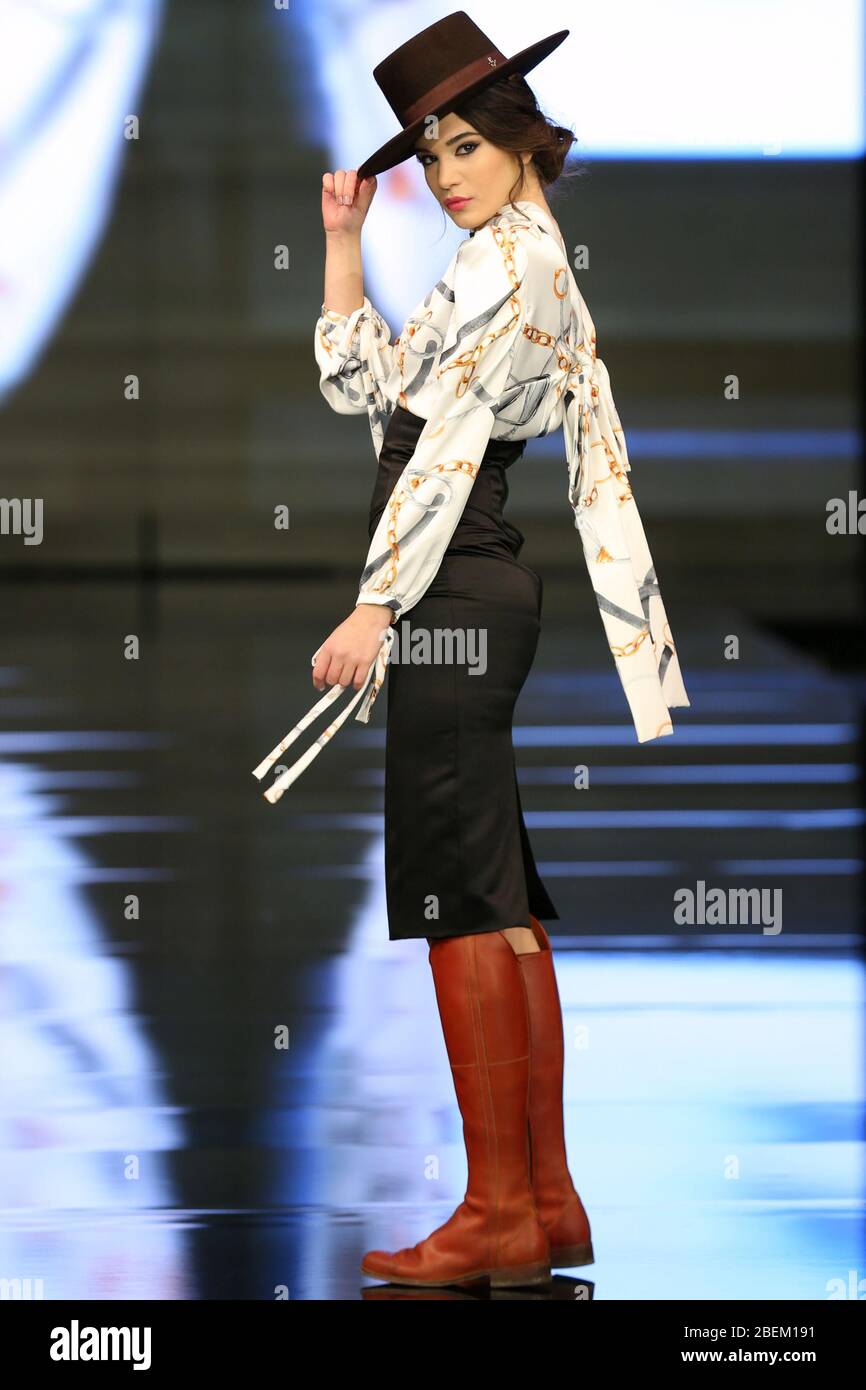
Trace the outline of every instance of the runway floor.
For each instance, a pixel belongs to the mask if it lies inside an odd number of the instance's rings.
[[[365,1249],[412,1244],[447,1218],[465,1191],[466,1161],[424,941],[388,941],[383,876],[384,691],[368,727],[351,720],[276,807],[267,803],[250,771],[313,702],[309,656],[354,604],[353,582],[182,582],[142,585],[120,581],[6,584],[0,631],[0,1057],[0,1279],[18,1281],[22,1297],[345,1300],[432,1295],[379,1287],[358,1272]],[[694,615],[666,594],[692,708],[673,711],[675,737],[638,746],[597,613],[573,614],[573,580],[545,576],[544,630],[534,668],[516,710],[515,743],[523,805],[539,868],[561,915],[550,927],[565,1018],[567,1142],[572,1172],[591,1219],[596,1264],[559,1275],[549,1290],[498,1296],[654,1300],[854,1298],[864,1261],[863,965],[857,949],[863,901],[863,678],[843,678],[723,608]],[[676,921],[674,893],[705,888],[762,888],[772,917],[746,923]],[[742,660],[723,660],[723,634],[740,634]],[[574,788],[575,766],[588,767],[589,787]],[[440,1290],[435,1298],[490,1295]]]

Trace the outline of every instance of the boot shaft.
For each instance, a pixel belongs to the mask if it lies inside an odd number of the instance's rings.
[[[445,1041],[462,1121],[468,1168],[467,1199],[494,1210],[525,1209],[533,1203],[529,1163],[529,1115],[530,1051],[529,1012],[524,981],[517,957],[501,931],[441,940],[430,947],[430,958]]]

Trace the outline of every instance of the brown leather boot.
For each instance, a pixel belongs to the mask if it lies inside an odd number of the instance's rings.
[[[550,1278],[547,1237],[536,1210],[530,1182],[528,1132],[529,1016],[522,970],[504,933],[496,931],[435,940],[429,951],[440,1017],[463,1125],[469,1178],[463,1202],[446,1222],[417,1245],[394,1252],[376,1250],[366,1253],[361,1266],[363,1274],[397,1283],[420,1286],[466,1283],[487,1278],[493,1287],[545,1284]]]
[[[540,948],[538,952],[520,953],[517,958],[523,973],[529,1006],[531,1050],[529,1120],[532,1186],[539,1215],[549,1237],[551,1267],[571,1267],[594,1263],[589,1220],[568,1171],[564,1133],[563,1097],[564,1045],[561,1007],[549,937],[538,919],[530,915],[531,926]]]

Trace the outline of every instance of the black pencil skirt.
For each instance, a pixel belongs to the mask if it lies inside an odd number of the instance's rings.
[[[540,879],[523,819],[512,739],[513,709],[532,665],[539,639],[543,585],[540,575],[517,559],[525,537],[503,516],[508,494],[507,470],[523,455],[526,441],[490,440],[468,499],[437,572],[421,599],[394,625],[396,639],[386,677],[385,842],[386,896],[390,939],[437,938],[529,926],[528,916],[558,920],[558,914]],[[370,504],[369,531],[371,537],[396,484],[414,452],[425,421],[398,404],[386,429]],[[415,643],[431,642],[428,653]]]
[[[436,576],[420,601],[395,626],[401,659],[388,664],[385,787],[385,856],[389,939],[448,937],[529,925],[529,912],[541,919],[559,918],[539,876],[524,821],[518,786],[512,735],[513,708],[532,665],[540,633],[542,580],[533,570],[509,557],[446,552]],[[463,660],[409,663],[412,646],[411,632],[476,633],[476,641],[450,650]],[[448,652],[446,635],[439,655]]]

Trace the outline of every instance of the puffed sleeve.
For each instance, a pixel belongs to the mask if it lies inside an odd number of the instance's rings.
[[[388,324],[365,295],[364,304],[348,315],[323,307],[315,329],[315,358],[320,371],[320,390],[331,408],[339,414],[360,414],[370,411],[371,404],[382,405],[381,392],[394,364],[395,345],[390,342],[391,332]]]
[[[494,425],[496,404],[512,378],[521,379],[527,342],[522,326],[531,319],[534,295],[532,255],[519,233],[488,224],[462,243],[453,263],[454,310],[441,350],[433,364],[432,377],[438,388],[438,398],[419,436],[413,456],[404,468],[380,517],[370,545],[356,604],[380,604],[401,617],[419,601],[435,576],[471,492]]]

